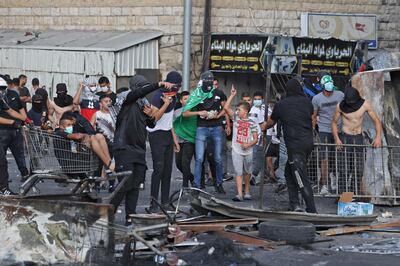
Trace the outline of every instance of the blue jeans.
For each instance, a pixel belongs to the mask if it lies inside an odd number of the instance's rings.
[[[221,125],[217,127],[198,127],[196,132],[195,163],[195,175],[194,180],[195,186],[199,188],[201,179],[202,168],[202,164],[204,160],[204,157],[207,140],[208,138],[212,138],[214,147],[214,157],[216,168],[216,184],[218,185],[222,184],[223,180],[222,181],[223,176],[222,157],[222,147],[223,129]]]

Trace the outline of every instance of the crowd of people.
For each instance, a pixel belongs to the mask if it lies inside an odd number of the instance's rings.
[[[361,135],[364,112],[369,114],[376,128],[376,136],[372,146],[380,148],[382,127],[379,120],[368,102],[361,98],[357,90],[349,85],[342,91],[337,89],[331,76],[325,72],[318,73],[317,86],[321,91],[309,97],[302,79],[297,77],[289,80],[286,85],[286,95],[278,101],[264,101],[264,93],[258,90],[252,95],[244,92],[236,105],[232,108],[232,103],[237,100],[237,92],[233,84],[228,98],[219,87],[218,81],[210,71],[203,72],[195,90],[180,92],[182,77],[177,71],[170,71],[163,82],[150,83],[142,75],[135,75],[129,79],[129,86],[112,91],[112,85],[107,77],[96,78],[88,76],[81,82],[74,96],[69,95],[67,86],[64,82],[56,85],[56,97],[50,99],[47,89],[40,85],[38,78],[33,78],[31,90],[26,87],[27,77],[23,75],[13,79],[6,75],[0,77],[0,195],[14,195],[8,186],[8,172],[6,155],[8,148],[14,156],[23,181],[30,175],[26,165],[21,128],[24,124],[50,131],[62,138],[82,143],[93,150],[102,162],[104,176],[121,171],[133,171],[126,183],[114,198],[113,204],[117,206],[125,199],[126,220],[129,224],[129,215],[135,213],[140,190],[144,186],[147,167],[146,156],[146,141],[149,141],[153,164],[148,213],[159,212],[160,203],[166,210],[170,208],[168,204],[174,158],[177,168],[183,174],[182,186],[204,189],[206,184],[211,182],[217,193],[225,194],[223,183],[229,178],[227,163],[227,139],[232,138],[231,153],[236,183],[237,193],[233,201],[253,200],[249,187],[264,182],[265,175],[278,184],[275,192],[279,193],[287,189],[289,196],[289,210],[302,211],[298,195],[300,191],[306,204],[306,212],[317,213],[310,181],[307,172],[307,162],[314,145],[314,131],[318,131],[318,142],[339,145],[364,143]],[[323,156],[320,160],[321,168],[321,193],[329,193],[328,177],[329,159]],[[112,193],[116,184],[110,180],[108,189]],[[151,101],[145,97],[152,93]],[[194,170],[190,165],[194,158]]]

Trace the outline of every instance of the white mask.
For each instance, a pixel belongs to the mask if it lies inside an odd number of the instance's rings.
[[[100,91],[102,92],[106,92],[110,89],[106,86],[102,87],[100,87]]]
[[[96,92],[97,88],[96,86],[92,86],[90,87],[89,88],[91,92]]]

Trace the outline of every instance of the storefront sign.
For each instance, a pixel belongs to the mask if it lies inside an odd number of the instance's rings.
[[[312,38],[302,38],[292,37],[295,52],[302,55],[302,74],[312,73],[316,73],[322,70],[327,71],[333,75],[343,76],[347,76],[351,74],[351,61],[353,57],[356,46],[356,42],[344,41],[333,38],[328,39]]]
[[[264,72],[260,60],[268,37],[260,35],[241,35],[219,34],[215,34],[211,36],[210,63],[210,70],[214,71],[233,72],[259,73]]]

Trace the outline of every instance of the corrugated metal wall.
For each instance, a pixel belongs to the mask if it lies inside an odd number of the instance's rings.
[[[159,67],[158,39],[152,40],[118,52],[115,55],[115,72],[117,76],[131,76],[135,74],[135,69],[158,69]]]
[[[135,69],[158,69],[159,65],[158,46],[158,40],[152,40],[118,52],[92,51],[47,50],[23,48],[18,49],[14,48],[0,48],[0,74],[8,74],[12,77],[16,77],[21,74],[28,75],[28,88],[30,88],[32,79],[36,77],[40,79],[40,84],[52,89],[49,94],[54,96],[56,84],[62,82],[67,84],[69,94],[73,95],[86,74],[98,78],[103,75],[109,78],[114,90],[115,88],[117,76],[131,76],[135,74]]]
[[[16,77],[21,74],[28,75],[28,88],[30,88],[32,78],[39,78],[40,84],[53,89],[50,93],[55,93],[55,85],[62,82],[67,84],[69,90],[69,94],[73,95],[85,75],[89,75],[99,77],[103,75],[107,76],[113,84],[116,84],[116,79],[114,71],[114,52],[78,51],[44,50],[30,49],[2,48],[0,51],[0,73],[4,74],[8,74],[12,77]]]

